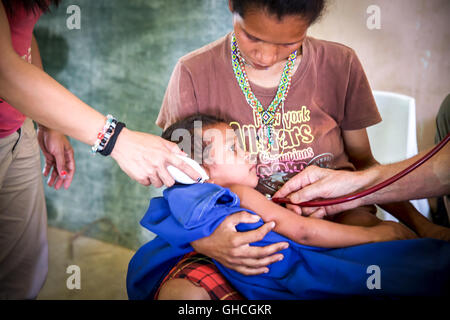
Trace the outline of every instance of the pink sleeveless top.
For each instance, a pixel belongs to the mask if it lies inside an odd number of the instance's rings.
[[[32,34],[34,27],[42,13],[42,11],[38,8],[36,8],[34,13],[33,11],[28,12],[21,6],[16,6],[13,17],[8,13],[7,13],[9,25],[11,33],[12,43],[14,49],[19,56],[27,62],[31,63],[31,50]],[[0,138],[6,137],[19,129],[22,125],[26,117],[12,106],[0,99]]]

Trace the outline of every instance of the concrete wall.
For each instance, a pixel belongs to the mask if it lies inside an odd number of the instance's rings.
[[[416,101],[417,131],[419,151],[434,145],[435,123],[435,117],[445,96],[450,93],[450,1],[446,0],[329,0],[327,10],[322,19],[310,29],[309,34],[314,37],[339,42],[349,46],[356,51],[364,67],[373,90],[391,91],[414,97]],[[367,13],[367,8],[372,5],[380,7],[380,29],[374,29],[370,30],[367,26],[367,20],[372,23],[373,12]]]

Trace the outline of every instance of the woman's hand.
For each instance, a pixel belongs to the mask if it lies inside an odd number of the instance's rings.
[[[157,188],[165,185],[169,187],[173,185],[175,181],[167,171],[167,166],[172,165],[176,167],[184,172],[193,179],[196,180],[202,176],[185,162],[175,155],[186,155],[180,150],[176,144],[157,136],[151,134],[133,131],[124,128],[119,135],[111,155],[116,161],[120,167],[129,177],[146,186],[152,185]]]
[[[47,177],[51,173],[47,183],[50,187],[54,187],[57,191],[63,184],[65,189],[68,189],[72,181],[75,171],[74,151],[68,139],[62,134],[54,130],[49,129],[43,126],[39,125],[38,132],[38,141],[45,158],[45,166],[42,174]]]
[[[251,246],[251,243],[262,240],[268,232],[274,228],[275,223],[271,222],[266,223],[258,229],[245,232],[238,232],[235,227],[240,223],[254,223],[260,220],[259,216],[244,211],[229,215],[210,236],[195,241],[191,243],[192,247],[198,252],[216,260],[228,268],[232,269],[245,275],[255,275],[269,272],[267,265],[279,261],[283,259],[283,255],[275,253],[288,247],[288,242],[280,242],[263,247]]]

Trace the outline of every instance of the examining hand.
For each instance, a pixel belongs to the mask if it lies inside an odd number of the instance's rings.
[[[38,141],[45,158],[45,164],[43,173],[46,177],[52,172],[47,182],[50,187],[54,187],[57,191],[63,184],[65,189],[68,189],[72,181],[75,171],[74,151],[68,139],[62,134],[56,131],[44,127],[40,125],[38,131]]]
[[[288,197],[292,203],[300,203],[321,198],[326,199],[333,199],[359,190],[362,187],[358,172],[353,172],[341,170],[334,170],[321,168],[314,166],[310,166],[292,178],[287,182],[274,194],[273,198],[278,197]],[[342,211],[354,208],[360,206],[360,201],[355,200],[339,204],[320,208],[306,207],[301,207],[287,204],[287,208],[301,215],[321,218],[327,215],[332,215]]]
[[[235,227],[240,223],[254,223],[260,220],[259,216],[243,211],[228,216],[210,236],[205,238],[200,239],[191,243],[192,247],[198,252],[215,259],[228,268],[232,269],[245,275],[252,275],[261,274],[269,271],[267,265],[282,260],[284,255],[275,253],[288,247],[288,242],[280,242],[263,247],[253,246],[249,244],[263,239],[266,234],[274,228],[274,223],[270,222],[266,223],[258,229],[245,232],[238,232]]]
[[[167,165],[173,165],[184,172],[193,179],[196,180],[202,176],[190,166],[175,155],[185,155],[176,144],[166,140],[158,136],[146,133],[133,131],[124,128],[118,137],[111,155],[116,161],[120,167],[129,177],[146,186],[152,185],[157,188],[165,185],[170,188],[175,182],[167,170]]]

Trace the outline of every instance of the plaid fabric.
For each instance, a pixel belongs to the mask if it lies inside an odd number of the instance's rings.
[[[155,295],[155,299],[157,299],[160,290],[166,281],[173,279],[186,279],[195,285],[203,287],[208,293],[212,300],[243,300],[245,299],[241,294],[236,291],[220,272],[216,266],[209,257],[200,254],[196,252],[192,252],[185,255],[171,271],[166,276],[161,283]]]

